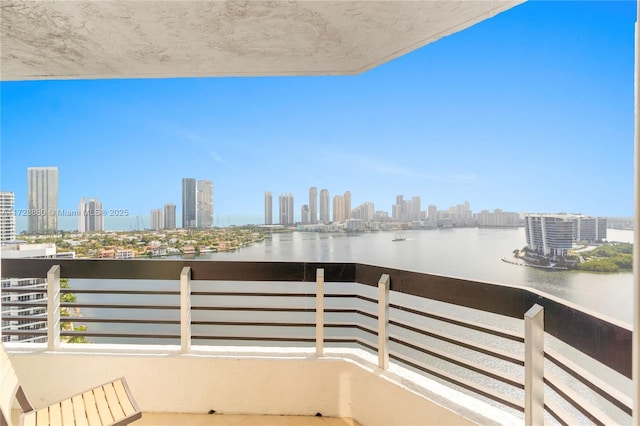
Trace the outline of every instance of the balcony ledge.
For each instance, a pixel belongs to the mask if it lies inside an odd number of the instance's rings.
[[[314,348],[193,346],[191,353],[181,353],[179,345],[63,344],[58,350],[50,351],[42,344],[6,344],[7,348],[26,392],[36,407],[45,405],[114,377],[125,376],[139,405],[145,412],[162,413],[205,413],[212,409],[221,414],[310,415],[320,412],[325,416],[351,418],[364,425],[420,424],[459,425],[466,424],[499,425],[520,425],[523,421],[513,415],[393,363],[386,372],[377,367],[377,357],[362,350],[347,348],[326,348],[323,356],[316,356]]]

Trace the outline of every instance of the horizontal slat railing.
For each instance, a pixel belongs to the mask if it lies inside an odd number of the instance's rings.
[[[80,259],[2,259],[2,273],[8,277],[45,277],[51,266],[59,264],[62,278],[121,279],[151,279],[162,280],[175,279],[184,267],[190,267],[192,272],[191,280],[315,282],[317,268],[324,269],[326,282],[355,282],[376,287],[381,274],[390,275],[391,290],[398,292],[521,319],[528,308],[537,303],[545,308],[545,331],[626,377],[631,378],[632,371],[631,352],[632,333],[630,329],[566,305],[530,290],[519,288],[355,263],[271,262],[237,262],[166,260],[132,260],[128,261]],[[564,325],[570,321],[574,326],[569,328]]]
[[[183,351],[189,352],[192,340],[263,342],[316,343],[316,353],[321,356],[324,343],[357,345],[379,354],[379,367],[386,369],[389,359],[455,384],[520,412],[526,411],[526,404],[510,393],[505,393],[424,361],[425,356],[485,377],[520,391],[526,388],[524,380],[511,372],[526,366],[523,356],[514,354],[509,350],[472,341],[449,332],[450,327],[506,340],[512,344],[522,345],[526,339],[519,333],[449,315],[429,312],[400,303],[389,303],[389,291],[450,304],[521,320],[529,308],[537,303],[544,312],[544,331],[580,351],[627,378],[631,377],[631,332],[628,328],[574,308],[542,294],[525,289],[355,263],[255,262],[230,262],[163,260],[129,260],[2,259],[3,276],[19,278],[45,277],[53,265],[59,265],[59,277],[75,279],[181,280],[182,290],[105,289],[63,288],[59,294],[142,296],[154,296],[149,302],[113,303],[63,302],[56,305],[72,312],[76,309],[112,309],[181,312],[180,318],[117,318],[110,315],[62,317],[61,322],[161,325],[177,327],[175,332],[60,331],[62,337],[109,337],[174,339],[182,342]],[[631,399],[554,352],[544,348],[546,358],[627,415],[631,414]],[[613,421],[608,415],[576,394],[572,389],[545,372],[543,382],[594,424]],[[291,282],[291,291],[251,291],[192,288],[191,281],[277,282],[287,287]],[[349,289],[343,293],[325,293],[324,283],[351,283],[379,287],[378,299]],[[450,345],[497,360],[499,365],[514,366],[505,371],[448,351],[440,345]],[[191,317],[197,313],[254,313],[267,316],[260,320],[244,318],[236,320]],[[573,422],[574,415],[553,401],[544,401],[544,409],[560,423]],[[13,308],[48,307],[43,299],[35,302],[5,301],[2,306]],[[264,327],[307,330],[315,328],[315,334],[261,333]],[[316,298],[316,306],[279,306],[278,297],[301,301]],[[47,329],[35,330],[4,330],[4,335],[47,336]],[[326,307],[324,299],[356,301],[361,304],[356,307]],[[47,290],[34,288],[10,288],[2,290],[18,294],[44,294]],[[359,336],[325,336],[324,329],[359,331]],[[298,315],[314,312],[315,317],[282,320],[267,317],[272,314]],[[43,321],[42,317],[33,318],[6,314],[3,321]],[[295,284],[317,282],[317,291],[299,291]],[[224,333],[223,327],[245,330],[236,334]],[[342,315],[344,319],[327,321],[326,315]],[[405,313],[428,321],[407,320]],[[271,301],[266,303],[244,304],[245,300]],[[170,304],[158,301],[163,297],[172,297]],[[430,339],[440,342],[436,347],[429,343]],[[447,326],[434,328],[434,321]]]

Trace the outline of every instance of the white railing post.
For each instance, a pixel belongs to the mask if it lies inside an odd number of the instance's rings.
[[[183,267],[180,276],[180,297],[181,301],[180,310],[181,314],[180,319],[181,328],[180,332],[181,340],[181,349],[182,353],[189,353],[191,350],[191,267]]]
[[[60,299],[60,265],[53,265],[50,269],[47,274],[47,334],[48,350],[54,350],[60,347],[60,328],[61,324]]]
[[[323,356],[324,334],[324,269],[320,268],[316,270],[316,356]]]
[[[378,283],[378,367],[386,371],[388,369],[389,361],[389,288],[390,280],[388,274],[383,274]]]
[[[544,308],[537,303],[525,313],[525,421],[525,425],[530,426],[544,424]]]

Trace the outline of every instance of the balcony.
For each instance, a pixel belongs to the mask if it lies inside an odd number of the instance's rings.
[[[46,343],[5,342],[24,387],[37,407],[117,376],[125,376],[141,408],[148,413],[198,413],[315,416],[350,418],[361,424],[542,424],[632,424],[632,335],[630,327],[571,306],[551,296],[531,290],[354,263],[238,262],[155,260],[124,261],[106,260],[2,259],[2,276],[14,278],[46,278],[47,285],[39,290],[48,300],[4,301],[3,309],[47,308],[47,329],[33,330],[3,329],[5,340],[26,335],[42,338]],[[3,301],[10,294],[33,293],[34,288],[3,287]],[[38,315],[17,318],[3,313],[3,321],[43,321]],[[64,343],[69,338],[86,338],[91,344]],[[61,322],[87,326],[84,330],[61,326]],[[60,288],[60,277],[70,279],[70,288]],[[76,301],[61,301],[61,295],[73,293]]]

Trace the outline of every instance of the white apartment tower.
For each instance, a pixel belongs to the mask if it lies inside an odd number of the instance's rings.
[[[318,224],[318,193],[316,187],[311,187],[309,191],[309,206],[310,224]]]
[[[30,167],[28,170],[27,182],[28,186],[28,209],[31,213],[28,217],[28,231],[31,233],[49,233],[57,231],[58,225],[58,167]]]
[[[155,209],[151,210],[151,228],[154,230],[160,230],[164,228],[164,213],[163,209]]]
[[[340,195],[335,195],[333,201],[333,223],[345,223],[345,201],[344,197]]]
[[[329,214],[330,208],[329,193],[327,189],[322,189],[320,192],[320,222],[324,224],[329,224],[330,220]]]
[[[302,206],[301,211],[301,221],[303,225],[306,224],[310,224],[310,215],[309,206],[306,204]]]
[[[96,199],[91,199],[87,202],[84,196],[82,197],[78,205],[78,232],[96,232],[104,230],[104,212],[102,204]]]
[[[273,216],[272,218],[273,208],[272,204],[273,200],[272,193],[268,191],[267,190],[264,194],[264,224],[267,225],[272,225],[273,223]]]
[[[15,234],[16,230],[15,221],[15,194],[12,192],[0,192],[0,243],[15,240]]]
[[[351,192],[347,190],[344,194],[344,216],[345,220],[351,219]]]
[[[279,197],[279,224],[286,226],[293,225],[294,221],[294,203],[293,196],[290,192]]]
[[[197,183],[197,226],[201,228],[209,228],[213,226],[213,182],[209,180],[199,180]]]

